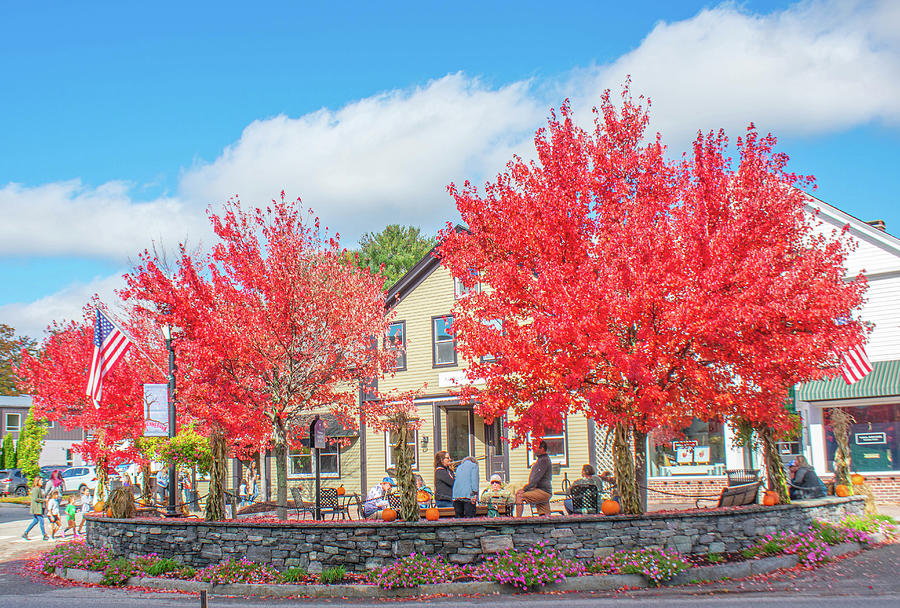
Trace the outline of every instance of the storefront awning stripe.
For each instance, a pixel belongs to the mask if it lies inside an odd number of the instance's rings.
[[[850,399],[900,395],[900,360],[873,362],[873,371],[861,380],[851,385],[847,384],[840,375],[826,379],[800,384],[797,388],[797,399],[804,401],[812,401]]]

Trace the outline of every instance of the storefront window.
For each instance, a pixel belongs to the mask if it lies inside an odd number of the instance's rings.
[[[900,435],[897,430],[900,425],[900,404],[882,404],[878,405],[842,408],[856,420],[851,424],[850,440],[851,470],[861,472],[884,472],[900,470]],[[831,425],[829,413],[834,408],[828,408],[824,410],[827,471],[833,472],[833,463],[837,446]]]
[[[679,431],[667,429],[656,429],[648,435],[648,455],[651,476],[704,475],[724,475],[725,453],[724,428],[722,422],[717,421],[707,422],[695,419],[691,425]]]

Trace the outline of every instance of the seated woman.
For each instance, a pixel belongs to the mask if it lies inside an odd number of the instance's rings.
[[[393,478],[389,477],[385,477],[380,483],[375,486],[367,493],[365,501],[363,505],[363,515],[368,519],[381,519],[383,510],[389,507],[389,503],[387,497],[394,486]]]
[[[513,498],[511,493],[508,489],[503,488],[502,479],[499,475],[495,474],[490,479],[490,486],[481,494],[480,503],[487,506],[487,517],[496,517],[509,514],[513,503]]]
[[[791,500],[802,500],[807,499],[820,498],[825,496],[825,490],[824,485],[804,456],[798,455],[789,465],[789,470],[791,477],[789,492]]]
[[[573,482],[569,490],[570,496],[575,488],[581,486],[595,486],[597,490],[598,501],[603,488],[603,480],[599,477],[595,475],[595,471],[590,464],[585,464],[582,469],[582,477]],[[567,513],[572,514],[581,512],[580,510],[576,510],[573,503],[571,496],[563,501]],[[595,506],[600,507],[599,504]]]

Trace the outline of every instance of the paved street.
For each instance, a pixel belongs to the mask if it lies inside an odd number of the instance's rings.
[[[422,606],[461,606],[507,608],[558,606],[564,602],[567,608],[598,607],[624,604],[628,606],[731,606],[738,608],[777,604],[807,608],[822,608],[823,604],[839,605],[843,608],[865,607],[869,608],[896,607],[900,604],[900,545],[890,545],[830,564],[814,571],[789,572],[750,582],[732,581],[710,585],[623,592],[525,594],[512,596],[490,596],[470,598],[432,598],[426,601],[396,600],[323,600],[210,597],[209,607],[306,606],[310,607],[363,606],[374,604],[399,605],[410,608]],[[128,607],[155,608],[186,608],[199,606],[199,596],[185,594],[152,592],[145,594],[135,591],[81,587],[61,582],[49,583],[26,572],[22,558],[0,565],[0,608],[16,608],[25,605],[47,608],[70,608],[76,605],[88,605],[92,608],[124,608]]]

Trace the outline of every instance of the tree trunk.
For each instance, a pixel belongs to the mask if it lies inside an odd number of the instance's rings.
[[[97,494],[95,497],[95,502],[103,501],[105,499],[108,485],[108,472],[107,474],[108,458],[106,455],[100,455],[97,460],[96,467],[98,482]]]
[[[279,520],[287,520],[287,445],[286,434],[282,421],[276,418],[274,422],[274,453],[276,465],[276,515]],[[312,457],[312,448],[310,448],[310,457]]]
[[[398,432],[398,441],[396,445],[396,458],[397,482],[401,500],[401,511],[398,516],[405,521],[412,522],[419,521],[419,510],[416,495],[417,489],[412,470],[412,456],[407,442],[409,430],[408,419],[404,416],[400,421]]]
[[[206,504],[206,521],[217,521],[225,519],[224,485],[227,472],[227,443],[223,432],[215,430],[210,437],[210,443],[212,455],[212,467],[210,473],[210,484]]]
[[[851,426],[855,419],[842,408],[831,408],[829,413],[831,426],[835,437],[836,447],[834,462],[835,485],[843,485],[852,488],[850,481],[850,436]]]
[[[152,504],[151,475],[150,463],[146,463],[141,466],[142,481],[141,486],[141,501],[148,505]]]
[[[647,433],[634,430],[633,434],[634,440],[635,464],[635,476],[640,504],[642,513],[647,511],[648,492],[647,487]]]
[[[631,446],[629,440],[630,430],[623,422],[618,422],[615,427],[614,434],[614,463],[616,484],[623,513],[628,514],[641,514],[640,501],[636,485],[635,469]]]
[[[782,504],[790,504],[790,499],[787,484],[786,476],[783,464],[778,453],[777,447],[773,430],[765,426],[756,429],[759,438],[763,446],[765,463],[767,474],[767,488],[777,493]]]

